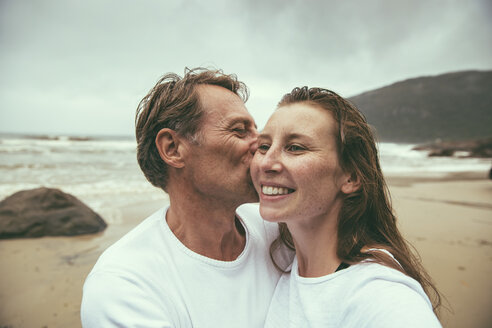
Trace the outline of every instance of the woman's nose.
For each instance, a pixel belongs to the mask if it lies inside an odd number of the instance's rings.
[[[260,167],[263,172],[271,173],[280,172],[281,172],[283,167],[280,155],[278,151],[274,149],[270,148],[262,155],[262,158],[260,163]]]

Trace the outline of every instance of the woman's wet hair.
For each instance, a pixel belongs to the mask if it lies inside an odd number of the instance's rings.
[[[331,113],[337,124],[336,142],[340,166],[351,178],[360,183],[360,187],[354,192],[345,196],[338,220],[338,232],[337,255],[344,263],[353,264],[366,260],[374,261],[398,270],[411,277],[420,283],[431,300],[436,313],[441,304],[441,296],[423,267],[417,252],[402,236],[397,227],[388,189],[380,165],[375,134],[362,113],[352,103],[330,90],[319,88],[297,87],[287,94],[283,96],[278,105],[280,107],[301,103],[324,109]],[[270,253],[273,260],[275,251],[282,242],[291,249],[295,249],[292,237],[285,223],[279,223],[280,236],[271,244]],[[370,249],[385,249],[391,253],[398,262],[384,252]]]

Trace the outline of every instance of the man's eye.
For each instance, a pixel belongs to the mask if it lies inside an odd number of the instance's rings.
[[[239,135],[239,136],[243,136],[247,134],[247,132],[248,132],[246,128],[245,128],[237,127],[239,128],[234,128],[233,131],[235,133]]]

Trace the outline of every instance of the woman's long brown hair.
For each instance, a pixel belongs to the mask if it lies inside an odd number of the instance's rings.
[[[339,159],[342,169],[360,182],[360,188],[355,192],[345,197],[338,221],[338,236],[337,255],[344,263],[353,264],[366,260],[371,260],[400,271],[419,282],[433,304],[434,313],[438,314],[438,309],[441,305],[441,296],[423,266],[416,250],[403,238],[396,225],[396,219],[391,204],[389,192],[380,166],[375,138],[373,133],[365,118],[355,106],[334,92],[326,89],[302,87],[294,89],[283,97],[279,103],[278,107],[299,103],[304,103],[330,111],[338,125],[337,143]],[[270,248],[270,255],[274,258],[273,254],[281,243],[294,250],[294,245],[292,237],[285,223],[279,223],[280,236],[272,244]],[[394,256],[398,263],[385,253],[378,251],[371,251],[372,248],[386,249]]]

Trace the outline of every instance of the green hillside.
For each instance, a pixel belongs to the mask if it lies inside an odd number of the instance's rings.
[[[375,127],[380,141],[419,143],[433,141],[437,139],[446,140],[466,140],[492,136],[492,71],[463,71],[436,76],[415,78],[403,81],[349,98],[365,115],[369,123]]]

